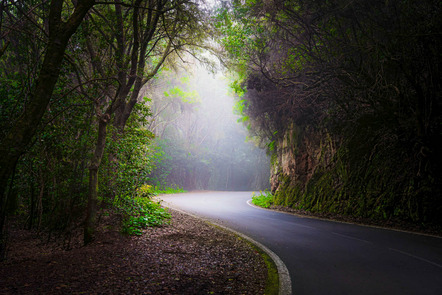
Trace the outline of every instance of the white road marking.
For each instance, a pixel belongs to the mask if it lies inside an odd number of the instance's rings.
[[[442,268],[442,265],[439,264],[434,262],[418,256],[416,256],[406,252],[392,248],[389,248],[389,250],[400,253],[407,256],[414,258],[419,260],[430,264],[439,268]]]
[[[165,202],[170,208],[177,211],[188,215],[198,219],[210,223],[208,224],[214,225],[229,231],[239,236],[253,244],[267,254],[273,261],[276,266],[278,272],[279,280],[279,291],[278,295],[292,295],[292,284],[290,275],[288,270],[286,266],[282,260],[275,253],[265,246],[257,241],[246,235],[233,229],[223,225],[218,222],[183,210],[173,206],[172,204]]]
[[[350,236],[341,234],[334,232],[330,232],[335,235],[336,235],[350,239],[356,240],[362,242],[366,243],[373,244],[372,242],[362,239],[357,238]]]
[[[252,203],[252,199],[249,199],[247,202],[248,205],[255,208],[265,210],[270,211],[274,213],[286,214],[286,212],[277,211],[272,209],[265,208],[257,206]],[[288,222],[294,226],[308,228],[317,230],[317,228],[292,222]],[[305,217],[295,214],[291,214],[289,215],[293,215],[299,218],[303,218]],[[273,220],[272,218],[267,218],[265,219]],[[260,217],[260,219],[264,219],[263,217]],[[282,222],[286,222],[288,221],[279,221]]]

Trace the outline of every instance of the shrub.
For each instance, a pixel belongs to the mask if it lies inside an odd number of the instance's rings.
[[[150,198],[138,195],[134,197],[126,196],[115,198],[114,205],[123,215],[122,232],[129,235],[141,235],[144,228],[155,226],[160,226],[164,224],[168,224],[171,216],[165,209],[161,207],[160,202],[153,202]],[[147,184],[144,189],[149,189]]]
[[[254,193],[253,192],[252,199],[252,203],[257,206],[263,207],[264,208],[268,208],[274,203],[273,201],[273,197],[272,193],[266,190],[264,191],[260,191],[258,196]]]

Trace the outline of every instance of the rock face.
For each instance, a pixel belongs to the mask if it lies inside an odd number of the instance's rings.
[[[442,222],[440,215],[442,205],[441,190],[431,178],[426,179],[413,173],[413,167],[406,166],[412,161],[407,157],[401,157],[405,152],[395,154],[389,150],[376,149],[376,143],[366,141],[358,138],[357,143],[340,141],[339,138],[333,137],[324,129],[316,129],[309,126],[300,126],[292,125],[274,144],[275,149],[272,157],[271,186],[274,204],[315,213],[337,214],[376,220],[391,220],[429,224],[440,226]],[[395,148],[394,144],[387,147]],[[386,158],[390,153],[392,158]],[[395,151],[402,151],[396,147]]]
[[[270,181],[272,192],[276,192],[280,186],[282,181],[289,181],[291,186],[299,186],[304,187],[312,177],[315,172],[321,167],[325,167],[331,160],[335,152],[334,144],[327,132],[323,130],[316,130],[308,126],[302,127],[292,124],[282,138],[276,142],[276,149],[272,164]]]

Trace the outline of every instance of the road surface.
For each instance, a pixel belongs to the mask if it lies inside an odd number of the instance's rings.
[[[266,246],[282,259],[290,272],[293,294],[337,294],[341,295],[348,294],[442,294],[442,239],[440,238],[395,231],[303,217],[256,208],[247,204],[247,200],[251,199],[252,192],[198,192],[163,196],[159,197],[171,206],[213,221],[243,233]]]

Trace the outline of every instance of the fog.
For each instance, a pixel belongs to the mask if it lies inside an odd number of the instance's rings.
[[[149,128],[156,134],[155,145],[159,154],[157,165],[151,176],[152,181],[157,185],[164,186],[178,186],[187,190],[262,190],[269,187],[269,179],[270,161],[264,150],[260,149],[252,142],[246,140],[248,135],[246,126],[238,122],[239,116],[233,113],[235,102],[234,96],[230,91],[228,78],[221,72],[215,74],[200,66],[194,65],[185,69],[165,71],[155,82],[148,85],[146,92],[151,99],[150,105],[152,113]]]

